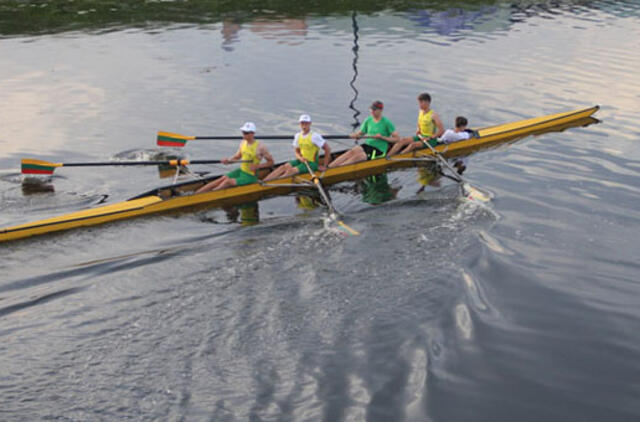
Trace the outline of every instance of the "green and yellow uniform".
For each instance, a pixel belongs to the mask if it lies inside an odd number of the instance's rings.
[[[236,180],[236,186],[240,186],[257,182],[258,180],[255,174],[250,167],[251,165],[260,163],[261,159],[258,155],[258,149],[259,141],[255,140],[251,145],[246,140],[242,140],[240,148],[241,152],[241,161],[248,161],[243,163],[239,166],[241,167],[225,175],[228,177]]]
[[[300,149],[300,153],[308,162],[310,168],[315,172],[318,168],[318,160],[320,147],[323,147],[325,141],[320,134],[310,131],[305,135],[301,132],[297,133],[295,137],[294,136],[293,146]],[[297,159],[293,159],[289,163],[292,167],[297,168],[300,174],[308,173],[308,169],[304,163]]]
[[[433,110],[430,109],[427,113],[422,110],[420,110],[418,118],[418,125],[420,132],[420,136],[417,135],[413,137],[413,141],[419,142],[421,141],[421,137],[424,138],[434,147],[437,143],[437,139],[433,138],[436,132],[436,126],[433,120]]]

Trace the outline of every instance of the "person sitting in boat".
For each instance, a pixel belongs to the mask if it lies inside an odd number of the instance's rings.
[[[274,163],[272,156],[264,145],[254,137],[256,130],[255,124],[251,122],[246,122],[240,129],[242,132],[243,138],[237,151],[233,156],[222,160],[222,164],[230,164],[239,160],[243,161],[240,168],[228,173],[205,185],[196,191],[196,194],[214,190],[218,190],[230,187],[246,185],[257,182],[258,180],[256,173],[258,169],[272,167]],[[265,159],[265,163],[260,162]]]
[[[467,128],[468,120],[463,116],[457,116],[455,119],[455,129],[447,129],[440,138],[440,142],[447,144],[464,140],[469,139],[474,135],[474,131]]]
[[[468,120],[463,116],[457,116],[455,120],[455,128],[446,130],[439,140],[442,143],[448,144],[469,139],[475,135],[474,131],[467,128]],[[457,171],[460,175],[466,170],[466,161],[462,158],[458,158],[454,160],[453,166],[457,169]]]
[[[398,142],[400,139],[392,122],[382,115],[384,104],[380,101],[374,101],[370,107],[371,115],[367,117],[360,127],[359,131],[350,135],[351,138],[358,139],[363,137],[367,138],[364,144],[356,146],[338,157],[329,166],[330,168],[353,163],[385,157],[389,148],[389,144]]]
[[[415,136],[404,138],[393,146],[388,155],[394,155],[400,153],[406,153],[424,146],[422,142],[423,139],[427,140],[434,147],[437,142],[437,138],[441,136],[444,132],[444,128],[441,120],[437,113],[431,109],[431,96],[427,93],[422,93],[417,97],[419,109],[417,123],[417,128]]]
[[[328,144],[320,134],[311,131],[311,119],[308,114],[304,114],[299,117],[299,122],[301,131],[295,134],[293,142],[294,153],[296,158],[282,165],[277,168],[263,179],[265,181],[300,174],[308,173],[307,163],[314,173],[316,170],[325,171],[328,165],[330,158],[331,150]],[[324,151],[323,164],[319,165],[319,152],[320,148]]]

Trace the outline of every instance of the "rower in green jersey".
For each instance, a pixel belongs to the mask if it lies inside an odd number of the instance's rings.
[[[222,164],[230,164],[239,160],[243,161],[241,167],[207,184],[196,191],[196,194],[214,190],[218,190],[230,187],[240,186],[257,182],[258,180],[256,173],[260,168],[268,168],[273,166],[274,161],[271,155],[263,144],[254,138],[256,127],[254,123],[250,122],[246,122],[241,129],[243,138],[237,151],[233,156],[222,160]],[[264,158],[267,163],[260,163]]]
[[[431,96],[427,93],[421,93],[418,97],[419,114],[417,121],[417,128],[415,136],[406,137],[394,145],[389,152],[389,155],[394,155],[398,153],[404,154],[416,149],[424,147],[422,140],[428,141],[431,146],[435,146],[438,142],[438,138],[444,133],[444,128],[441,120],[437,113],[431,107]]]
[[[319,134],[311,131],[311,119],[309,115],[304,114],[299,117],[299,122],[301,130],[294,137],[293,144],[294,152],[296,159],[281,165],[262,180],[267,181],[279,178],[293,176],[291,175],[309,173],[305,161],[314,172],[317,170],[325,171],[329,162],[331,153],[330,147],[323,137]],[[324,151],[323,164],[319,164],[319,152],[321,148]]]
[[[378,159],[386,156],[389,148],[390,143],[398,142],[400,139],[392,122],[381,114],[384,107],[382,101],[374,101],[370,107],[371,115],[362,124],[359,131],[350,135],[351,138],[358,139],[363,137],[367,138],[363,145],[359,145],[344,153],[331,163],[328,167],[334,167],[358,162],[368,160]]]

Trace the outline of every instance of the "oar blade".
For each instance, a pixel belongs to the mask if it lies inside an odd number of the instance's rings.
[[[361,234],[360,232],[349,226],[345,222],[340,219],[338,214],[332,212],[323,217],[324,225],[325,229],[337,234],[345,236],[357,236]]]
[[[462,183],[462,191],[465,197],[466,198],[473,201],[484,202],[490,202],[493,196],[490,192],[484,191],[474,187],[467,183]]]
[[[360,232],[352,228],[342,221],[341,220],[337,220],[338,226],[340,230],[344,233],[349,236],[356,236],[360,235]]]
[[[157,145],[167,147],[184,147],[189,140],[193,140],[196,138],[193,136],[187,136],[179,134],[169,132],[159,131],[157,134]]]
[[[62,165],[59,163],[54,163],[41,160],[29,159],[21,159],[21,172],[24,174],[52,175],[56,167],[60,167]]]

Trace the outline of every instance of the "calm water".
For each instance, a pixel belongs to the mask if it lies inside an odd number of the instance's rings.
[[[154,168],[58,169],[49,193],[27,194],[22,187],[18,161],[24,157],[68,161],[153,158],[157,129],[196,135],[235,135],[243,121],[255,121],[261,134],[294,134],[300,112],[312,114],[315,128],[325,133],[346,133],[366,116],[369,102],[380,98],[402,135],[413,132],[417,110],[415,96],[426,89],[448,128],[461,113],[476,127],[599,104],[601,124],[527,139],[469,157],[467,177],[496,194],[487,208],[459,201],[456,187],[448,181],[420,192],[415,170],[390,173],[387,180],[396,199],[374,206],[367,186],[347,182],[331,190],[336,205],[363,236],[345,238],[323,229],[322,208],[306,209],[292,196],[273,198],[234,212],[214,209],[146,218],[0,245],[0,421],[182,420],[476,421],[631,421],[640,420],[640,207],[640,128],[636,120],[640,104],[640,3],[633,1],[488,2],[398,3],[398,9],[387,9],[383,2],[355,2],[357,11],[314,3],[305,11],[278,1],[263,10],[250,1],[224,7],[214,2],[105,3],[85,0],[73,2],[0,2],[0,227],[121,200],[166,182]],[[234,153],[235,141],[192,141],[183,152],[192,158],[220,158]],[[277,161],[291,155],[289,140],[268,144]],[[228,169],[204,165],[194,170],[222,172]]]

